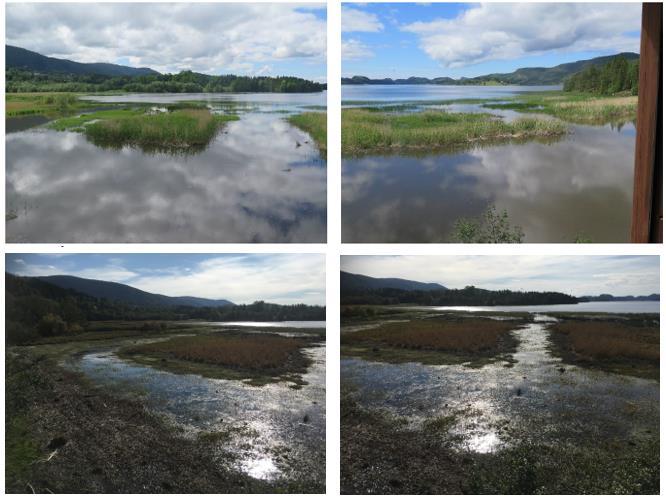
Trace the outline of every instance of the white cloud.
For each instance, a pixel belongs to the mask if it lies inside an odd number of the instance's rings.
[[[383,25],[375,14],[369,13],[353,8],[342,6],[342,32],[378,32],[384,29]]]
[[[564,3],[551,4],[541,3],[492,3],[478,5],[467,10],[454,19],[437,19],[426,22],[416,22],[403,26],[401,30],[419,35],[422,50],[445,67],[457,68],[493,60],[506,60],[553,51],[639,51],[639,38],[626,33],[639,31],[641,23],[641,4]]]
[[[366,59],[375,56],[371,48],[359,40],[355,39],[342,40],[342,58],[349,60],[362,59]]]
[[[162,72],[175,72],[184,69],[210,73],[228,71],[241,65],[264,65],[269,62],[298,58],[323,63],[326,55],[326,21],[318,18],[312,10],[316,5],[301,6],[294,4],[264,3],[251,4],[213,3],[191,4],[123,4],[11,3],[6,8],[6,43],[55,57],[66,58],[82,62],[114,62],[127,59],[134,66],[147,66]]]
[[[191,296],[228,299],[236,303],[245,303],[260,300],[282,304],[304,303],[325,305],[325,256],[315,254],[280,254],[260,259],[258,255],[244,256],[220,256],[202,262],[189,272],[168,275],[147,273],[125,282],[129,285],[150,292],[174,296]]]
[[[469,285],[496,290],[502,289],[523,290],[557,291],[577,295],[608,293],[618,295],[659,293],[659,274],[658,257],[648,256],[627,256],[620,258],[613,256],[342,256],[342,270],[377,277],[395,277],[427,282],[436,282],[451,288],[459,288]]]

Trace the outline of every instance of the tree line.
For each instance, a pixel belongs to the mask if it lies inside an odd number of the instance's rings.
[[[341,291],[341,304],[346,305],[385,305],[414,304],[426,306],[508,306],[558,304],[575,304],[579,301],[576,297],[557,292],[540,292],[532,291],[528,292],[505,290],[493,291],[470,286],[460,289],[432,290],[417,290],[411,291],[399,289],[373,289]]]
[[[325,307],[301,304],[293,305],[280,305],[258,301],[251,304],[214,307],[177,306],[145,307],[114,301],[96,298],[65,289],[34,278],[20,277],[5,273],[6,293],[6,341],[10,344],[24,343],[44,337],[79,334],[85,331],[89,322],[93,321],[114,320],[151,322],[158,321],[195,320],[218,321],[276,321],[325,320]]]
[[[255,77],[231,75],[212,76],[190,71],[182,71],[176,74],[157,74],[134,76],[109,76],[90,74],[81,75],[52,73],[46,74],[9,67],[6,71],[6,93],[27,92],[101,92],[116,91],[150,93],[216,93],[239,92],[284,93],[301,93],[320,92],[326,89],[326,85],[297,77],[285,76],[274,77],[260,76]]]
[[[569,77],[564,83],[563,90],[569,92],[573,91],[580,92],[587,92],[604,95],[610,95],[621,92],[630,91],[632,95],[638,95],[639,60],[628,61],[625,57],[617,56],[601,67],[595,65],[591,65]]]

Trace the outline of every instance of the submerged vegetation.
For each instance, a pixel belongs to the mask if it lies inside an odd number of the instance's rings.
[[[327,114],[324,112],[317,112],[313,111],[290,116],[287,119],[290,124],[308,133],[313,139],[317,145],[322,157],[326,157],[327,147]]]
[[[342,114],[342,154],[348,156],[387,152],[399,153],[404,151],[430,149],[434,150],[468,146],[484,142],[530,138],[559,136],[567,133],[567,126],[559,121],[531,118],[520,118],[512,122],[506,122],[489,114],[479,113],[451,113],[444,111],[424,111],[406,114],[372,111],[365,109],[343,109]]]

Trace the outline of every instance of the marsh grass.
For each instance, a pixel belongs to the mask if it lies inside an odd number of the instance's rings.
[[[315,142],[323,158],[326,157],[327,149],[327,112],[314,112],[307,112],[287,117],[287,121],[292,125],[308,133]]]
[[[413,320],[409,322],[387,323],[375,328],[347,334],[343,337],[343,342],[352,343],[360,341],[366,342],[370,341],[399,348],[419,350],[432,350],[461,351],[475,353],[486,351],[495,348],[503,336],[517,327],[514,323],[510,322],[476,319],[454,321],[450,320],[428,320]]]
[[[56,116],[86,107],[90,107],[90,103],[79,102],[77,94],[65,93],[10,93],[5,96],[6,109],[5,113],[7,117],[14,117],[39,114],[51,117]]]
[[[397,114],[355,108],[342,110],[342,156],[350,156],[375,153],[404,151],[424,149],[434,150],[451,148],[501,140],[508,141],[516,139],[559,136],[567,133],[567,127],[563,122],[525,117],[508,123],[489,114],[479,113],[452,113],[444,111],[425,111],[407,114]]]
[[[637,96],[599,96],[581,93],[545,92],[543,93],[527,93],[516,97],[514,102],[488,103],[483,104],[483,108],[494,109],[510,109],[515,111],[544,113],[566,121],[583,124],[598,125],[620,120],[631,121],[636,120]]]
[[[458,317],[452,318],[443,316],[432,319],[417,319],[406,322],[392,322],[362,330],[344,333],[341,337],[341,355],[347,357],[357,357],[369,360],[396,363],[418,362],[431,365],[447,365],[464,364],[468,367],[481,367],[486,364],[501,360],[512,366],[515,361],[513,357],[518,341],[510,334],[520,322]]]
[[[302,338],[289,338],[276,335],[243,333],[223,333],[176,337],[163,341],[127,347],[120,351],[120,355],[166,370],[179,373],[194,373],[221,379],[250,379],[249,383],[259,385],[278,380],[290,381],[297,385],[304,384],[299,375],[305,372],[311,361],[300,350],[313,345],[312,341]]]
[[[118,148],[129,146],[139,147],[145,151],[166,152],[174,152],[204,149],[215,136],[221,126],[227,122],[239,119],[236,115],[215,115],[206,109],[183,109],[167,113],[151,114],[143,114],[100,120],[85,125],[85,134],[88,140],[99,146],[105,147]]]
[[[568,362],[594,366],[609,371],[645,377],[658,378],[659,371],[660,349],[659,329],[658,325],[637,326],[621,321],[587,320],[589,321],[566,320],[550,326],[551,340],[554,344],[556,352]]]

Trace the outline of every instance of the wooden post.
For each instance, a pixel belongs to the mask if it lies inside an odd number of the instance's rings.
[[[663,218],[662,187],[663,180],[662,123],[662,25],[663,7],[661,3],[643,3],[639,72],[639,87],[636,135],[633,209],[632,218],[631,241],[635,243],[663,243],[662,222]]]

